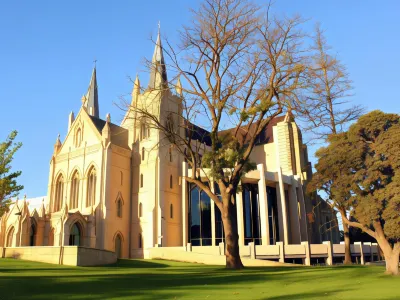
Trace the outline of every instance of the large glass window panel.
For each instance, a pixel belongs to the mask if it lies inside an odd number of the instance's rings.
[[[190,215],[189,219],[190,225],[190,240],[193,246],[198,245],[200,245],[200,207],[199,190],[196,186],[191,189],[190,196]]]
[[[224,242],[224,231],[222,217],[220,209],[215,205],[214,212],[215,210],[215,231],[216,245],[217,245],[222,242]],[[215,183],[214,186],[214,191],[215,193],[218,197],[221,202],[222,202],[222,199],[220,194],[220,190],[218,184]]]
[[[189,240],[193,246],[207,246],[212,244],[211,212],[211,201],[209,197],[206,193],[202,191],[195,185],[191,185],[189,196],[189,213],[190,211],[189,220],[189,228],[190,226]]]
[[[245,234],[245,238],[251,238],[252,236],[251,207],[250,192],[246,186],[243,191],[243,201],[244,221],[245,229],[244,227]]]
[[[203,246],[207,246],[212,245],[211,222],[211,205],[209,196],[203,191],[201,193],[201,232],[202,244]]]
[[[259,207],[258,190],[257,185],[253,184],[244,184],[242,194],[243,207],[244,227],[244,239],[246,246],[249,242],[253,242],[257,245],[261,245],[261,233]]]
[[[271,187],[266,186],[267,192],[268,212],[269,232],[270,240],[270,244],[272,245],[276,244],[277,241],[279,241],[279,225],[277,209],[277,196],[276,189]]]

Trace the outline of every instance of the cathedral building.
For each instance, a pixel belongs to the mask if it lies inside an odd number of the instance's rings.
[[[181,178],[192,172],[181,155],[170,147],[157,147],[162,134],[144,122],[137,122],[134,111],[128,110],[121,124],[114,124],[108,114],[104,120],[100,118],[96,68],[94,68],[87,93],[82,98],[82,105],[76,116],[72,112],[68,119],[68,132],[64,140],[57,138],[50,162],[47,197],[38,208],[30,209],[26,200],[18,200],[0,220],[0,247],[37,246],[63,246],[72,245],[114,251],[121,258],[147,257],[147,251],[153,247],[185,246],[188,242],[195,246],[216,246],[224,239],[221,213],[206,194]],[[320,216],[312,217],[321,210],[314,210],[312,200],[305,192],[306,185],[311,175],[311,166],[308,160],[307,148],[302,142],[301,132],[293,119],[287,115],[274,118],[260,137],[250,159],[257,164],[257,169],[246,174],[242,179],[240,192],[236,195],[240,247],[252,242],[258,245],[272,245],[278,242],[289,244],[299,244],[303,241],[321,243],[321,234],[313,220],[327,218]],[[138,77],[134,83],[131,105],[153,105],[160,120],[166,120],[165,111],[180,113],[181,91],[178,83],[176,91],[157,92],[158,88],[167,84],[167,78],[160,38],[158,36],[152,61],[157,67],[151,73],[148,87],[142,90]],[[194,127],[203,133],[208,133],[199,127]]]

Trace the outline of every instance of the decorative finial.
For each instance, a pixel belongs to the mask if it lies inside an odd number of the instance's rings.
[[[108,123],[112,122],[111,121],[110,113],[107,113],[106,118],[106,122]]]
[[[60,139],[60,135],[59,133],[57,137],[58,139],[59,141]]]
[[[94,68],[96,68],[97,59],[94,59],[93,63],[94,61]]]
[[[160,32],[160,21],[158,21],[158,29]]]

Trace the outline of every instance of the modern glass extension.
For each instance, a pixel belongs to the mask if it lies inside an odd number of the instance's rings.
[[[194,246],[206,246],[217,245],[221,242],[224,242],[224,231],[221,213],[217,206],[214,206],[215,238],[215,243],[213,243],[212,236],[212,207],[213,203],[206,193],[200,190],[197,186],[192,184],[189,188],[189,195],[188,224],[189,222],[188,241]],[[258,189],[258,184],[242,184],[242,193],[241,198],[237,201],[242,201],[241,205],[244,214],[238,217],[243,217],[243,233],[238,233],[243,235],[244,244],[247,245],[252,241],[257,245],[262,245],[261,230],[261,224],[260,205]],[[269,244],[273,245],[280,241],[279,228],[277,198],[277,192],[275,188],[267,186],[266,189],[267,194],[268,216],[267,220],[269,229]],[[218,185],[214,190],[218,196]]]

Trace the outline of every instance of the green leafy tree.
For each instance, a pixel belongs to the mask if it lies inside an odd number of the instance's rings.
[[[387,274],[399,275],[400,233],[400,122],[398,114],[386,114],[380,111],[373,111],[361,117],[358,122],[352,125],[348,132],[330,137],[328,146],[318,151],[317,155],[319,160],[316,166],[317,172],[313,184],[315,188],[326,192],[331,200],[340,203],[343,207],[343,211],[348,210],[350,215],[342,214],[343,221],[349,226],[358,228],[375,239],[379,245],[385,257]]]
[[[350,201],[351,195],[351,191],[349,183],[353,180],[352,168],[357,161],[357,153],[354,152],[348,153],[348,149],[350,146],[346,133],[332,134],[328,136],[327,141],[329,145],[318,150],[315,155],[318,160],[314,167],[316,171],[306,189],[310,192],[318,190],[324,192],[326,201],[341,214],[342,221],[346,216],[346,212],[351,209]],[[345,259],[345,263],[351,263],[350,250],[349,228],[348,224],[344,223]]]
[[[23,185],[18,185],[17,178],[21,175],[21,171],[12,171],[11,163],[17,150],[22,146],[22,142],[14,142],[17,135],[17,131],[12,131],[7,138],[5,142],[0,143],[0,217],[7,211],[13,197],[15,197],[18,195],[19,191],[23,189]]]

